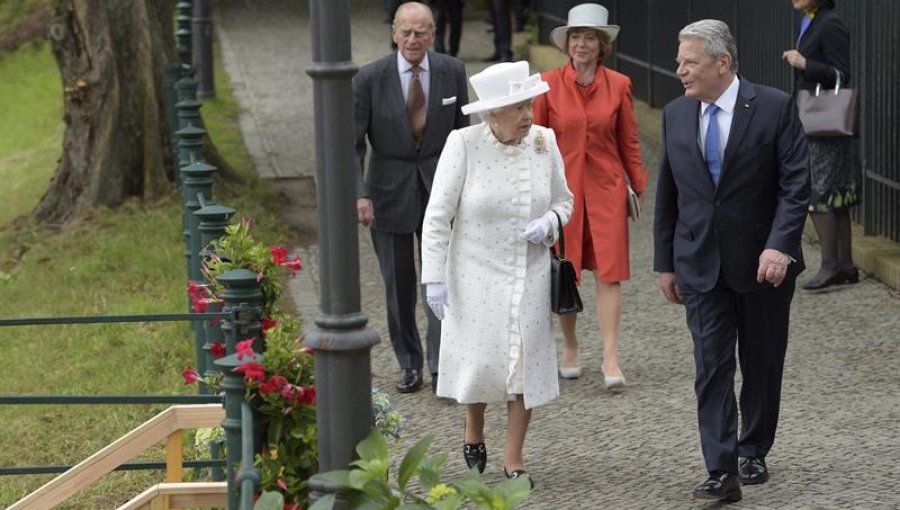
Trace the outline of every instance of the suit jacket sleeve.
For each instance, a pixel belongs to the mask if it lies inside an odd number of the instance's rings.
[[[802,71],[804,78],[810,81],[822,84],[823,87],[835,87],[835,70],[839,70],[842,76],[842,86],[850,82],[850,46],[849,33],[839,18],[829,12],[826,18],[821,20],[822,24],[816,35],[821,47],[821,53],[823,60],[817,60],[820,55],[814,55],[812,59],[807,56],[806,69]]]
[[[770,232],[766,242],[766,248],[772,248],[787,253],[796,253],[799,247],[810,198],[810,181],[808,149],[795,101],[787,96],[782,105],[776,142],[776,151],[779,167],[779,192],[776,211]]]
[[[667,152],[666,137],[667,124],[666,126],[667,107],[662,114],[662,126],[661,151],[656,196],[654,222],[654,271],[671,273],[675,273],[674,260],[673,241],[678,212],[677,205],[677,189],[673,178],[672,171]]]
[[[460,60],[457,64],[456,76],[457,80],[457,90],[456,117],[454,125],[454,129],[459,129],[470,125],[470,120],[468,115],[462,114],[461,107],[469,103],[468,96],[468,87],[465,66]]]
[[[356,169],[356,184],[357,198],[369,197],[364,182],[365,160],[367,149],[366,138],[371,116],[371,102],[370,75],[365,68],[354,76],[352,82],[354,105]]]

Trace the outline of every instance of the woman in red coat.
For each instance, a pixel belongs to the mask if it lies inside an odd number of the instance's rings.
[[[597,315],[604,344],[602,368],[605,388],[624,387],[625,379],[619,364],[618,349],[621,308],[621,282],[630,278],[628,238],[627,182],[641,197],[646,186],[647,174],[641,159],[638,128],[634,112],[630,78],[603,66],[620,27],[607,24],[608,11],[600,5],[587,3],[576,6],[569,11],[567,25],[553,29],[550,37],[554,44],[569,55],[571,61],[560,68],[543,74],[542,78],[550,84],[550,92],[534,100],[534,123],[553,128],[564,158],[568,185],[575,197],[573,213],[565,228],[566,254],[575,266],[580,278],[581,269],[593,271],[597,284]],[[565,342],[560,369],[562,377],[575,378],[581,375],[575,331],[576,315],[559,316]]]

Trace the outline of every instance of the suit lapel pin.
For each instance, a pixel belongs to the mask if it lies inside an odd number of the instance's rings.
[[[750,109],[750,105],[747,103],[746,102],[743,106],[744,109],[748,109],[748,110]]]

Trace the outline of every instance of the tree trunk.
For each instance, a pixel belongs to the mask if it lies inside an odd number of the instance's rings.
[[[170,193],[174,174],[166,107],[163,72],[165,63],[175,61],[173,24],[174,0],[56,0],[49,29],[53,52],[60,70],[64,88],[64,114],[65,128],[62,157],[48,190],[35,211],[35,215],[43,221],[64,222],[73,218],[86,209],[99,206],[115,207],[130,197],[151,200]]]

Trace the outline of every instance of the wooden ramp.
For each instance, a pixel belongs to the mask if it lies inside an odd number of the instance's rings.
[[[156,490],[159,495],[164,487],[179,493],[162,494],[163,498],[179,500],[185,494],[175,487],[197,486],[209,491],[218,484],[182,484],[182,468],[183,454],[182,431],[186,429],[210,428],[219,426],[224,418],[224,408],[219,404],[172,406],[72,468],[58,476],[11,506],[6,510],[48,510],[112,471],[119,466],[132,460],[160,441],[166,440],[166,484],[157,485],[141,495]],[[134,508],[170,509],[182,507],[170,506],[139,506]]]

